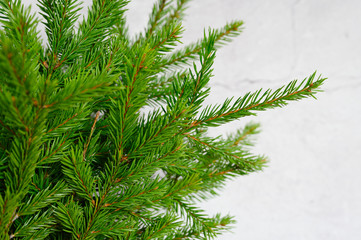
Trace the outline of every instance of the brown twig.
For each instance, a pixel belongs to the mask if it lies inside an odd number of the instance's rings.
[[[97,123],[100,113],[100,111],[97,111],[96,114],[93,125],[92,126],[90,134],[87,142],[84,149],[83,154],[83,158],[85,161],[85,156],[89,145],[90,143],[91,138],[95,129],[96,121]]]

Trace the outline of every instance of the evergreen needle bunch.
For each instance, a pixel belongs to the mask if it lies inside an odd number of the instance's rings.
[[[212,67],[217,49],[242,31],[242,21],[230,22],[220,29],[205,31],[204,38],[181,49],[175,50],[183,31],[181,22],[188,0],[159,0],[155,2],[145,31],[134,37],[129,37],[125,16],[127,0],[94,0],[86,17],[79,18],[81,3],[77,0],[37,0],[48,40],[44,48],[36,28],[40,21],[18,0],[0,0],[0,109],[0,239],[80,239],[213,239],[235,222],[230,216],[207,216],[195,203],[215,195],[228,179],[262,169],[266,162],[265,157],[250,153],[250,137],[258,132],[258,124],[249,124],[231,136],[214,138],[207,136],[207,129],[272,108],[281,107],[292,101],[314,96],[324,80],[313,75],[300,82],[294,81],[276,90],[259,90],[235,99],[230,98],[219,104],[206,106],[202,105],[210,90],[207,84],[212,76]]]

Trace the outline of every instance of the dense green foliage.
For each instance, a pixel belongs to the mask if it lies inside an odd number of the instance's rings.
[[[227,179],[262,169],[266,161],[264,157],[250,153],[251,137],[258,132],[258,124],[249,124],[231,136],[214,138],[207,136],[207,129],[265,110],[286,105],[290,101],[313,96],[324,80],[313,75],[299,83],[294,81],[276,90],[257,91],[236,99],[229,99],[218,105],[206,106],[202,105],[209,92],[208,82],[212,76],[212,67],[217,49],[242,31],[242,21],[234,21],[217,30],[205,31],[204,38],[179,50],[174,50],[183,32],[181,22],[188,0],[159,0],[155,3],[146,30],[133,38],[128,35],[125,14],[127,0],[94,0],[86,18],[79,19],[80,2],[76,0],[38,0],[48,39],[46,47],[42,46],[36,28],[39,22],[19,0],[0,0],[0,109],[0,239],[212,239],[234,223],[230,216],[208,216],[196,206],[196,202],[214,196]],[[81,22],[75,31],[75,22]]]

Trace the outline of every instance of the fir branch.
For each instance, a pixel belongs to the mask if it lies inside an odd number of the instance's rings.
[[[95,94],[99,96],[105,93],[113,91],[111,86],[110,86],[114,79],[113,77],[104,72],[98,75],[90,74],[86,71],[82,71],[84,72],[79,72],[77,76],[72,79],[68,79],[64,88],[59,91],[50,98],[48,99],[48,103],[42,106],[42,108],[50,109],[54,111],[55,110],[63,109],[72,105],[77,107],[79,103],[87,101],[91,97],[95,97]]]
[[[47,134],[54,131],[55,130],[56,130],[66,124],[73,119],[78,116],[78,113],[75,113],[74,115],[69,118],[68,118],[64,121],[58,125],[52,128],[47,131]]]
[[[180,226],[181,222],[174,216],[168,214],[159,219],[156,223],[147,228],[142,236],[142,239],[148,239],[146,240],[152,239],[156,239],[163,238],[165,235],[166,237],[170,230],[171,231],[177,227]]]
[[[20,238],[29,240],[34,239],[46,239],[51,233],[55,231],[54,227],[56,223],[54,218],[52,215],[52,210],[48,210],[43,213],[38,213],[28,219],[18,226],[15,232],[9,236],[10,239],[15,238]]]
[[[164,145],[164,143],[167,139],[171,138],[178,132],[180,127],[185,126],[185,122],[181,120],[187,116],[187,109],[184,109],[181,111],[174,110],[176,111],[163,115],[159,115],[158,111],[149,114],[149,116],[147,120],[144,119],[138,127],[139,131],[137,144],[132,144],[132,146],[129,146],[128,158],[139,156],[145,152],[151,151],[151,149],[158,148],[159,145]]]
[[[100,199],[94,207],[86,228],[82,235],[81,239],[85,239],[90,235],[94,234],[91,230],[94,225],[101,223],[101,217],[98,215],[105,210],[113,214],[119,211],[129,210],[135,206],[139,206],[151,202],[149,199],[159,198],[159,195],[163,194],[164,189],[165,181],[159,181],[157,179],[153,180],[149,180],[143,184],[129,185],[127,188],[119,189],[115,192],[111,192],[110,185],[104,187],[99,190]],[[122,194],[118,195],[120,191]]]
[[[121,164],[121,162],[117,161],[115,166],[108,167],[106,172],[109,174],[105,175],[102,175],[105,180],[103,183],[105,185],[101,186],[98,186],[99,190],[99,197],[97,197],[97,201],[88,218],[89,218],[86,229],[83,235],[85,237],[84,238],[92,234],[90,230],[93,224],[97,222],[99,214],[104,207],[106,207],[105,203],[109,198],[110,193],[113,186],[116,182],[116,175]]]
[[[122,182],[123,183],[136,181],[140,177],[145,177],[143,178],[149,177],[153,175],[155,171],[154,169],[161,169],[165,167],[170,165],[174,165],[174,163],[177,159],[182,153],[182,146],[176,146],[178,145],[173,146],[173,144],[165,144],[150,152],[148,156],[144,156],[144,162],[140,162],[136,161],[129,167],[123,167],[117,175],[116,183]],[[156,152],[159,157],[155,158]]]
[[[103,204],[103,208],[111,209],[114,211],[125,210],[129,210],[137,206],[141,206],[148,205],[153,199],[158,199],[165,194],[165,188],[167,184],[166,180],[151,179],[149,180],[145,180],[144,183],[135,183],[125,188],[120,188],[118,191],[122,193],[120,196],[114,196],[110,199],[116,200],[112,202],[107,202]]]
[[[138,46],[133,46],[135,47],[134,51],[139,51],[137,55],[132,51],[126,58],[126,65],[124,66],[126,74],[122,80],[125,88],[119,93],[118,99],[111,99],[113,104],[110,108],[109,115],[110,131],[112,138],[119,151],[123,151],[124,147],[123,145],[127,142],[127,138],[132,136],[131,134],[124,138],[124,132],[129,131],[136,131],[135,127],[138,115],[138,110],[145,105],[146,97],[143,93],[147,87],[147,83],[149,80],[149,76],[145,77],[145,74],[150,72],[149,67],[154,60],[154,51],[149,51],[149,47],[141,48]]]
[[[166,75],[161,76],[157,77],[156,78],[149,82],[149,85],[147,91],[148,96],[150,101],[160,102],[164,102],[164,96],[168,96],[172,94],[173,92],[173,88],[172,84],[176,81],[180,81],[180,79],[184,79],[189,73],[189,69],[184,71],[178,72],[170,76]]]
[[[58,182],[51,188],[50,186],[45,189],[40,191],[35,195],[28,200],[27,203],[20,207],[18,211],[18,216],[31,215],[36,213],[41,210],[41,209],[46,207],[55,203],[64,197],[70,192],[67,188],[64,182]]]
[[[233,163],[239,163],[239,159],[240,160],[246,164],[248,164],[251,166],[252,166],[256,163],[247,161],[247,159],[243,159],[242,157],[244,157],[248,155],[247,153],[243,153],[241,152],[237,154],[229,152],[229,149],[222,149],[219,147],[215,146],[210,143],[206,139],[202,140],[193,136],[192,136],[189,134],[185,134],[186,137],[196,143],[202,145],[208,149],[208,150],[212,151],[217,154],[221,156],[224,156],[225,158]],[[223,142],[220,143],[223,144]]]
[[[51,146],[48,148],[44,149],[43,156],[39,161],[38,163],[39,165],[43,165],[48,164],[52,162],[59,161],[62,155],[64,150],[68,148],[70,146],[70,142],[67,141],[68,137],[69,139],[70,134],[68,134],[62,138],[59,138],[53,141],[49,141],[48,144]]]
[[[0,195],[1,195],[5,192],[4,181],[5,175],[5,171],[7,168],[8,161],[7,156],[5,152],[5,148],[6,150],[5,146],[2,152],[1,150],[0,157],[0,187],[1,185]]]
[[[185,134],[189,141],[190,146],[187,148],[192,150],[193,154],[192,155],[197,161],[196,169],[203,169],[200,171],[202,180],[200,190],[190,197],[193,199],[206,199],[210,196],[219,194],[214,190],[222,188],[226,180],[236,176],[248,174],[252,172],[261,170],[264,166],[266,162],[266,158],[263,156],[252,155],[247,149],[244,149],[243,144],[247,145],[251,143],[248,140],[249,136],[243,139],[242,147],[237,146],[233,146],[234,142],[234,138],[238,140],[240,135],[244,137],[244,133],[247,133],[253,125],[250,125],[243,130],[239,132],[236,136],[232,136],[227,139],[204,137],[199,133],[195,135]]]
[[[46,133],[47,137],[51,138],[55,138],[67,136],[76,136],[75,132],[89,122],[89,117],[92,111],[91,107],[89,103],[85,102],[85,103],[76,104],[75,108],[65,109],[61,111],[54,111],[50,112],[47,124],[48,129]]]
[[[191,229],[195,229],[200,232],[201,232],[206,236],[204,237],[210,238],[215,237],[213,230],[209,225],[209,223],[214,219],[209,219],[203,210],[202,210],[190,205],[191,204],[182,201],[178,199],[175,199],[175,210],[180,213],[182,217],[186,219],[186,227],[190,228]]]
[[[189,196],[195,192],[200,189],[201,181],[200,175],[197,173],[195,174],[190,174],[181,180],[178,180],[169,186],[169,188],[167,191],[168,193],[161,198],[155,201],[156,202],[161,201],[165,201],[166,202],[176,197],[187,196]]]
[[[165,17],[168,13],[170,9],[169,8],[170,2],[172,1],[168,0],[156,0],[158,1],[154,3],[153,7],[152,12],[150,15],[148,25],[148,29],[147,29],[145,34],[145,38],[150,38],[153,34],[153,32],[159,27],[157,26],[162,26]]]
[[[59,202],[58,206],[55,210],[55,215],[57,219],[61,224],[64,228],[64,231],[69,233],[72,234],[73,238],[76,239],[82,239],[81,234],[84,228],[85,219],[84,212],[83,208],[72,199],[71,198],[69,202],[65,205]]]
[[[17,134],[13,131],[15,130],[13,130],[0,119],[0,123],[3,127],[4,128],[7,130],[9,131],[7,132],[9,132],[14,135],[15,135]]]
[[[213,221],[209,223],[209,227],[212,229],[212,233],[213,233],[210,237],[208,234],[208,239],[214,238],[214,237],[218,235],[224,231],[228,231],[230,230],[230,226],[231,224],[235,224],[235,220],[233,220],[233,218],[229,216],[221,217],[220,214],[216,214],[212,219]],[[179,240],[184,239],[194,239],[194,238],[198,239],[202,239],[207,238],[207,234],[205,234],[197,229],[194,229],[190,228],[192,229],[187,229],[180,232],[177,232],[172,235],[171,238],[166,238],[169,239]]]
[[[212,68],[214,62],[215,56],[215,52],[213,49],[216,39],[216,35],[214,32],[210,32],[208,37],[204,37],[208,45],[199,53],[200,59],[201,68],[198,72],[195,64],[194,66],[194,70],[196,73],[195,77],[191,72],[191,75],[195,83],[193,88],[193,92],[191,96],[190,102],[191,106],[192,104],[200,106],[204,99],[208,94],[208,90],[201,91],[207,84],[211,78],[213,69]]]
[[[155,50],[159,52],[160,53],[166,53],[171,51],[179,40],[179,35],[182,34],[183,30],[180,23],[169,23],[169,24],[165,26],[158,31],[157,30],[154,37],[148,41],[152,42],[149,44],[152,46],[151,50]]]
[[[24,89],[21,94],[28,94],[38,85],[36,84],[37,78],[37,61],[41,46],[36,28],[37,20],[34,15],[31,15],[30,8],[25,8],[21,1],[0,0],[0,22],[2,23],[4,31],[1,32],[0,43],[2,53],[0,64],[1,71],[4,73],[0,78],[4,83],[12,85],[13,84],[10,80],[15,78]]]
[[[167,24],[166,22],[165,25],[176,20],[182,20],[184,16],[184,11],[185,11],[187,7],[186,4],[191,1],[189,0],[177,0],[177,2],[176,7],[175,7],[170,15],[167,20]]]
[[[316,73],[313,73],[310,77],[305,79],[298,85],[296,80],[291,82],[286,86],[281,87],[273,92],[269,89],[262,93],[262,89],[252,93],[248,93],[243,97],[238,98],[232,106],[231,103],[231,99],[227,99],[223,105],[207,106],[201,113],[199,119],[191,123],[190,128],[202,126],[215,126],[246,116],[255,115],[254,111],[263,111],[267,109],[270,109],[287,105],[287,101],[293,101],[302,99],[308,97],[314,97],[315,93],[319,92],[318,88],[326,80],[320,77],[313,83]]]
[[[7,190],[2,201],[0,221],[0,236],[4,235],[9,229],[13,221],[18,217],[17,210],[20,203],[28,191],[32,176],[33,177],[39,156],[38,149],[42,143],[42,133],[44,130],[44,116],[38,116],[34,118],[38,121],[35,127],[29,128],[26,134],[23,135],[14,139],[8,153],[9,159],[8,170],[5,174],[5,183]]]
[[[172,69],[178,66],[190,64],[189,63],[197,58],[199,53],[207,43],[207,39],[203,39],[199,41],[188,45],[182,49],[175,52],[166,57],[162,63],[160,67],[167,69]],[[242,30],[243,21],[233,21],[223,26],[225,27],[215,30],[214,29],[215,39],[215,43],[214,47],[217,49],[226,43],[230,41],[232,37],[239,35]]]
[[[234,136],[230,136],[229,138],[234,138],[230,141],[233,141],[231,147],[235,147],[241,145],[251,145],[251,144],[247,139],[251,136],[259,133],[260,124],[250,123],[246,125],[243,130],[237,132]]]
[[[73,191],[90,202],[95,206],[95,202],[93,198],[94,191],[95,185],[94,187],[95,180],[92,175],[92,171],[89,165],[83,157],[83,151],[79,149],[70,149],[70,157],[64,156],[61,162],[62,162],[63,172],[67,177],[69,185]]]
[[[98,218],[97,216],[98,219],[91,227],[88,231],[88,234],[83,233],[84,238],[83,236],[81,239],[97,238],[103,238],[116,239],[122,237],[126,234],[130,232],[135,230],[136,229],[129,226],[133,223],[126,217],[119,217],[118,215],[114,216],[114,215],[107,214],[107,210],[99,213]]]
[[[59,64],[58,60],[65,51],[64,47],[68,44],[70,44],[70,42],[73,37],[74,29],[74,25],[77,20],[79,16],[78,12],[81,9],[80,4],[77,0],[63,0],[59,1],[47,0],[39,0],[38,5],[41,11],[40,14],[44,17],[45,21],[45,28],[48,39],[48,44],[50,51],[50,56],[49,63],[43,61],[44,66],[48,69],[48,75],[50,75],[55,69],[60,67],[56,65]]]
[[[104,39],[110,35],[112,27],[113,27],[117,20],[121,19],[124,12],[124,8],[128,2],[125,0],[117,0],[113,1],[109,0],[93,0],[92,6],[88,12],[88,18],[83,20],[80,24],[79,31],[77,35],[69,45],[62,55],[58,62],[53,69],[59,68],[63,63],[69,63],[84,53],[86,56],[86,52],[90,46],[101,44]],[[86,63],[85,66],[89,64],[90,63]]]

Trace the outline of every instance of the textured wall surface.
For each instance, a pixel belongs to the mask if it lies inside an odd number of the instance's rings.
[[[236,217],[237,223],[232,234],[226,234],[219,239],[227,240],[275,240],[286,239],[299,240],[340,239],[361,240],[361,48],[361,0],[194,0],[189,6],[187,19],[184,25],[186,29],[184,43],[190,42],[202,36],[204,28],[209,26],[220,27],[227,21],[238,18],[245,21],[244,32],[230,44],[218,51],[215,66],[214,77],[211,83],[213,90],[207,103],[214,103],[231,96],[239,96],[259,88],[276,88],[294,79],[303,79],[316,71],[329,79],[322,88],[326,91],[317,95],[318,100],[310,99],[292,103],[284,108],[260,113],[257,117],[243,119],[212,131],[212,135],[228,134],[251,120],[262,123],[262,131],[253,152],[267,155],[270,160],[269,166],[261,172],[242,177],[228,183],[221,196],[201,204],[211,214],[218,212],[229,213]],[[153,1],[149,0],[134,0],[130,5],[129,17],[131,30],[135,32],[143,30]]]

